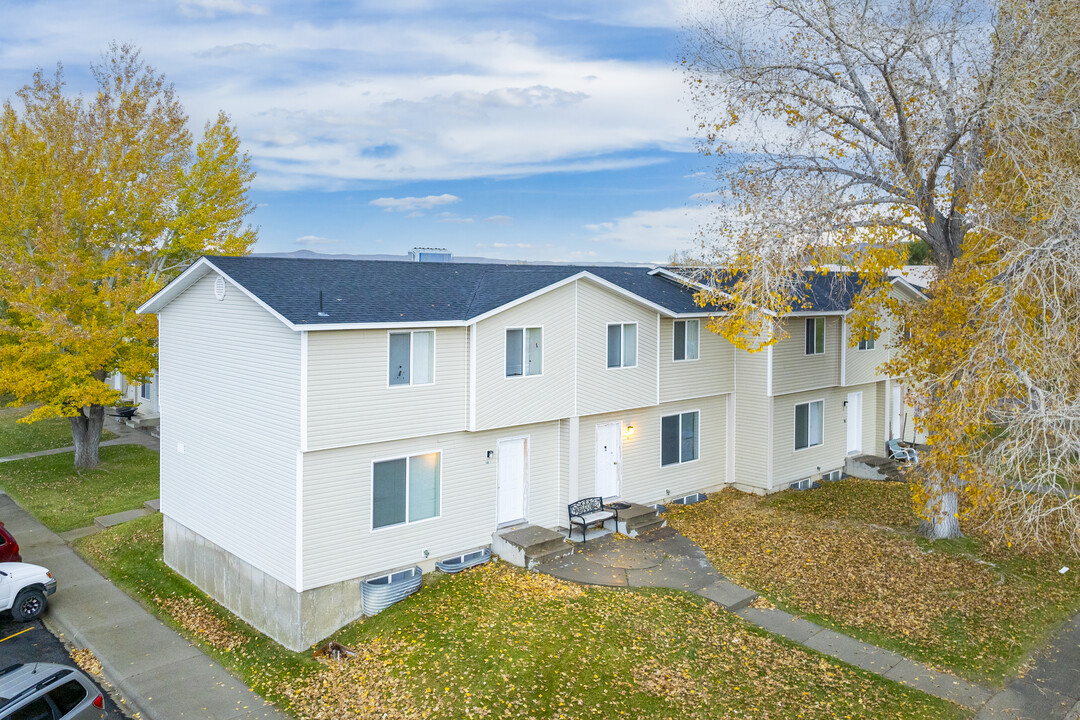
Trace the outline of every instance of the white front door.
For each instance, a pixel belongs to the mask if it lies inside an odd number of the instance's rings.
[[[846,422],[847,428],[847,455],[858,454],[862,452],[862,391],[848,393],[846,404],[847,410]]]
[[[606,499],[620,497],[620,476],[622,424],[619,422],[596,424],[595,486],[595,494]]]
[[[527,441],[525,437],[497,441],[497,524],[501,526],[526,520],[527,511],[526,501],[527,495]]]
[[[898,384],[892,384],[892,390],[891,411],[892,417],[890,423],[890,439],[902,439],[903,430],[904,410],[902,396],[902,387]]]

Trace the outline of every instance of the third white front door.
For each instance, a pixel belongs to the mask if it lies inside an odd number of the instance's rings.
[[[595,494],[604,498],[614,498],[620,496],[622,423],[618,422],[596,424],[595,482]]]
[[[862,392],[850,392],[847,397],[846,407],[847,411],[846,419],[847,431],[847,455],[858,454],[862,452]]]

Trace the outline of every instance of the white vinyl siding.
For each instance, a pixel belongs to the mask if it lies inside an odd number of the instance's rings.
[[[577,499],[595,495],[595,429],[598,424],[621,422],[623,427],[634,426],[634,434],[622,438],[621,461],[621,499],[632,502],[651,503],[697,491],[710,489],[727,482],[727,406],[731,396],[721,395],[582,417],[579,422],[578,470],[579,476]],[[701,429],[698,448],[699,461],[661,466],[660,454],[662,417],[697,411]],[[565,524],[565,504],[561,521]]]
[[[304,453],[303,471],[304,589],[308,589],[416,564],[427,558],[436,559],[490,544],[496,525],[497,462],[487,456],[488,449],[494,451],[500,438],[527,437],[529,450],[528,523],[553,528],[565,521],[566,504],[559,505],[559,422],[553,422],[473,433],[461,432]],[[372,531],[372,466],[379,460],[425,455],[439,452],[440,487],[438,516],[421,522],[408,522]]]
[[[390,332],[388,346],[389,386],[411,385],[425,385],[434,383],[435,343],[435,331],[431,330]]]
[[[656,312],[587,279],[576,283],[577,329],[576,342],[576,402],[577,414],[586,415],[654,404],[656,400],[657,359]],[[633,367],[614,369],[608,368],[610,327],[626,327],[631,325],[636,326],[636,362]],[[569,377],[567,382],[573,385],[575,380]]]
[[[766,396],[766,378],[767,356],[766,352],[749,353],[739,349],[735,358],[738,387],[733,400],[735,404],[734,453],[734,482],[745,489],[750,488],[764,490],[768,488],[768,476],[771,462],[769,440],[772,427],[772,411],[773,399]]]
[[[216,300],[213,287],[218,274],[210,272],[178,296],[159,313],[159,396],[164,412],[161,419],[161,509],[165,515],[292,588],[296,586],[296,466],[300,435],[300,334],[289,329],[232,285],[223,301]],[[379,379],[384,386],[385,364],[379,362]]]
[[[660,357],[660,401],[665,402],[726,393],[735,390],[735,347],[720,335],[703,328],[699,338],[699,362],[676,361],[666,349],[672,346],[675,320],[662,318],[660,324],[660,344],[665,350]]]
[[[881,370],[881,366],[887,362],[890,354],[888,347],[892,340],[891,322],[884,322],[880,328],[880,333],[872,348],[864,349],[862,344],[855,347],[846,347],[845,370],[845,385],[850,386],[873,382],[879,379],[884,379],[885,375]]]
[[[476,429],[504,427],[571,417],[574,406],[574,327],[575,287],[570,283],[485,319],[475,325],[476,369],[475,403]],[[543,360],[541,376],[506,378],[506,329],[527,327],[542,327]],[[440,358],[444,355],[440,341]],[[462,360],[462,370],[467,364]]]
[[[841,318],[837,316],[822,317],[826,329],[824,337],[824,353],[812,356],[805,355],[805,344],[806,318],[791,318],[784,321],[783,327],[788,336],[775,344],[772,349],[773,366],[772,375],[772,391],[775,395],[840,385],[841,331]],[[848,353],[849,360],[853,353]]]
[[[621,324],[608,324],[607,329],[607,368],[628,368],[637,366],[637,323],[623,323]]]
[[[673,334],[673,361],[681,361],[698,360],[699,354],[700,320],[692,320],[675,320]]]
[[[789,483],[843,466],[847,455],[846,412],[843,404],[850,388],[826,388],[772,398],[774,427],[772,443],[773,447],[772,472],[773,490],[785,489]],[[795,450],[795,405],[823,401],[822,430],[823,444]]]
[[[308,334],[308,450],[425,435],[464,429],[467,413],[468,343],[465,328],[437,328],[433,337],[438,367],[434,374],[435,384],[388,386],[388,333],[384,330],[312,331]]]

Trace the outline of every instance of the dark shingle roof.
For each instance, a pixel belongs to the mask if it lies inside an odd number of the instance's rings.
[[[584,271],[590,273],[675,313],[699,313],[703,310],[694,303],[692,290],[672,280],[649,274],[649,267],[429,263],[335,259],[312,259],[210,256],[209,261],[289,321],[298,324],[465,321]],[[323,294],[323,307],[330,317],[318,317],[320,289]]]

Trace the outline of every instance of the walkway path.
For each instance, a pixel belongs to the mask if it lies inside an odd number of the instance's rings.
[[[105,677],[117,690],[131,710],[146,720],[181,718],[185,720],[286,720],[286,716],[264,701],[197,648],[162,623],[88,565],[54,533],[43,526],[6,496],[0,493],[0,520],[18,539],[23,560],[50,568],[59,585],[43,618],[49,629],[77,647],[90,649],[101,662]]]
[[[566,580],[587,584],[623,587],[665,587],[691,592],[708,598],[739,615],[749,622],[819,652],[946,700],[974,709],[982,707],[993,695],[992,691],[948,674],[937,671],[893,652],[827,629],[778,609],[760,609],[749,606],[757,594],[727,580],[714,569],[699,546],[671,528],[662,528],[634,539],[611,535],[589,542],[574,554],[536,567],[538,571]],[[994,720],[1013,716],[985,716]],[[1040,720],[1063,716],[1039,716]]]
[[[1035,654],[1033,666],[1024,676],[1016,679],[989,701],[976,716],[976,720],[1080,720],[1080,615],[1076,615],[1055,633],[1048,644]]]
[[[117,435],[115,438],[101,442],[100,446],[130,445],[134,444],[143,446],[156,451],[160,451],[160,443],[159,439],[139,430],[131,428],[110,418],[106,418],[105,429]],[[0,458],[0,463],[30,458],[73,452],[76,448],[72,446],[18,454]]]

